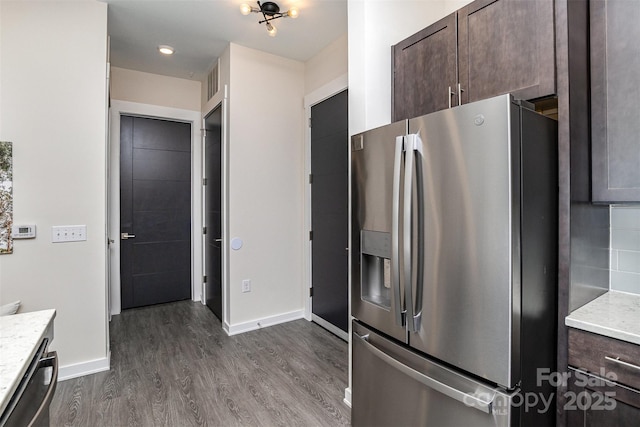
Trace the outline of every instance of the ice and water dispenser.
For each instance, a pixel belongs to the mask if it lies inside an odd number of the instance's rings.
[[[361,230],[361,299],[379,306],[388,310],[391,308],[391,233],[374,231]]]

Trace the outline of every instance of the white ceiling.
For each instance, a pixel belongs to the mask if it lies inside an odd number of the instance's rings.
[[[199,79],[206,75],[209,68],[230,42],[296,60],[306,61],[347,31],[347,0],[282,0],[277,2],[283,12],[295,5],[301,11],[298,19],[282,18],[272,22],[279,30],[275,37],[269,37],[264,24],[257,24],[262,16],[254,13],[244,17],[240,12],[240,4],[245,3],[257,7],[256,1],[238,0],[99,0],[108,4],[108,29],[111,45],[110,61],[113,66],[175,77]],[[162,43],[176,48],[173,56],[159,55],[157,48]]]

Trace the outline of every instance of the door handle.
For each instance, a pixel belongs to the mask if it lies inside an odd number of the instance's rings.
[[[219,239],[215,239],[215,242],[222,242],[223,239],[221,238],[217,238]]]
[[[122,233],[121,234],[121,240],[126,240],[131,238],[135,238],[136,236],[134,234]]]

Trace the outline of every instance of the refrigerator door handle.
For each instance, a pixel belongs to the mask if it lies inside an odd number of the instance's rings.
[[[403,209],[402,213],[403,217],[402,230],[402,254],[403,276],[405,295],[405,301],[407,325],[407,330],[411,332],[415,330],[413,319],[414,313],[413,313],[412,264],[412,194],[413,190],[412,185],[414,158],[413,150],[415,138],[411,135],[405,136],[405,163],[404,178]]]
[[[459,402],[488,414],[492,414],[492,406],[495,395],[491,396],[491,400],[486,401],[471,394],[466,393],[426,375],[400,362],[376,347],[369,341],[369,335],[361,336],[353,331],[353,336],[364,344],[364,347],[374,355],[383,361],[404,374],[428,387],[441,393]]]
[[[419,331],[421,326],[422,308],[424,281],[424,248],[425,242],[424,229],[424,208],[425,204],[424,195],[423,146],[420,136],[417,134],[411,135],[414,139],[414,152],[416,159],[416,178],[417,184],[416,188],[417,204],[417,229],[415,234],[417,251],[415,271],[416,275],[416,281],[415,302],[412,301],[414,309],[413,324],[414,322],[414,331]]]
[[[403,256],[404,278],[408,330],[414,332],[419,331],[421,323],[424,268],[424,196],[423,173],[423,144],[418,134],[410,134],[405,137],[405,163],[403,229]],[[412,230],[413,200],[413,175],[414,161],[416,173],[416,231]],[[414,240],[416,245],[416,251],[415,280],[416,284],[415,295],[413,291],[414,273],[412,262],[412,255]]]
[[[399,135],[396,139],[393,175],[392,210],[392,247],[391,272],[392,276],[391,281],[391,286],[393,293],[393,306],[395,323],[399,326],[403,327],[405,322],[404,315],[404,305],[401,301],[400,263],[399,243],[400,199],[401,173],[404,144],[404,137]]]

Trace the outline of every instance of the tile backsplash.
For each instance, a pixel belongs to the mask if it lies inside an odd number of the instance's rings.
[[[640,206],[612,206],[610,216],[610,289],[614,290],[640,294]]]

